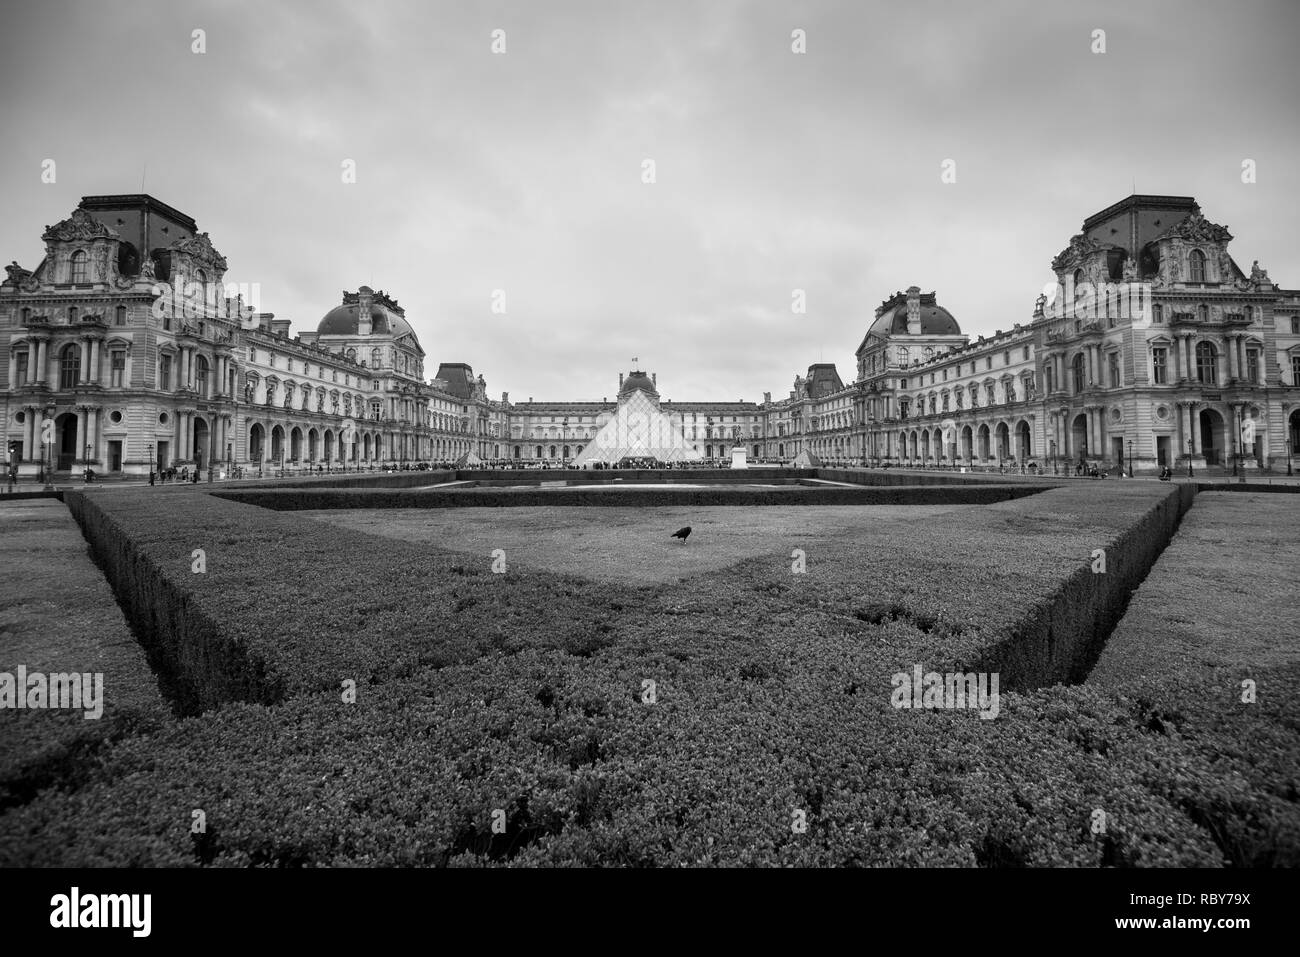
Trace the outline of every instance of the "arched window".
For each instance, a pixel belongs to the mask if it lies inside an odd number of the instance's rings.
[[[198,291],[200,299],[206,302],[207,298],[207,278],[206,274],[201,268],[195,271],[195,282],[198,287]]]
[[[60,389],[72,389],[76,387],[79,378],[80,368],[80,350],[78,346],[69,343],[60,353]]]
[[[75,284],[84,283],[88,282],[88,254],[83,250],[78,250],[73,253],[70,260],[71,270],[71,277],[70,281]]]
[[[1212,343],[1204,341],[1197,344],[1195,351],[1198,381],[1203,384],[1215,384],[1217,380],[1217,353]]]
[[[1084,390],[1086,383],[1085,377],[1086,373],[1086,362],[1083,354],[1079,353],[1074,358],[1072,362],[1073,377],[1074,383],[1074,391],[1078,393]]]
[[[1079,295],[1078,291],[1085,281],[1085,273],[1081,268],[1076,270],[1073,276],[1073,282],[1076,293],[1076,299]]]
[[[69,306],[67,310],[67,318],[69,324],[74,324],[77,322],[78,314],[78,309],[74,306]]]
[[[380,349],[376,347],[377,348],[372,348],[371,353],[370,364],[372,368],[380,368]]]
[[[196,388],[200,397],[208,397],[208,381],[209,365],[206,357],[200,355],[196,357],[195,366],[195,372]]]
[[[1203,252],[1198,249],[1193,249],[1189,256],[1189,281],[1194,282],[1205,282],[1205,256]]]
[[[906,366],[909,361],[909,349],[906,347],[900,347],[898,350],[898,361],[900,366]]]

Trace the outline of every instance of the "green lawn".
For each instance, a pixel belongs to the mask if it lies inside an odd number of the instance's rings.
[[[793,549],[802,548],[816,564],[819,548],[834,540],[869,547],[872,538],[891,541],[910,527],[970,506],[808,506],[783,507],[669,506],[650,508],[519,507],[505,512],[498,508],[312,510],[298,514],[332,525],[418,544],[432,544],[467,555],[488,568],[493,550],[504,549],[507,563],[598,580],[634,584],[661,584],[713,572],[754,558],[789,571]],[[693,531],[684,543],[669,536],[688,524]]]
[[[82,712],[63,709],[0,710],[0,806],[17,799],[14,792],[26,793],[34,784],[55,778],[70,754],[92,751],[113,736],[153,726],[169,717],[156,680],[105,579],[88,554],[87,543],[65,506],[53,498],[0,503],[0,568],[4,568],[4,597],[0,601],[0,671],[15,675],[20,664],[30,673],[102,673],[103,716],[87,721]]]

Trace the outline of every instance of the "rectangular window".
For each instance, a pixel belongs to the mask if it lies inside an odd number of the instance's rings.
[[[1030,358],[1030,347],[1027,345],[1023,347],[1022,359],[1027,360]]]
[[[163,390],[170,390],[171,357],[168,355],[161,355],[160,360],[159,388]]]
[[[1010,358],[1010,351],[1004,351],[1004,365],[1009,365],[1011,361]]]
[[[1292,384],[1300,386],[1300,356],[1293,356],[1291,361],[1292,371]]]
[[[993,359],[991,355],[986,357],[986,370],[992,370]]]
[[[1258,350],[1248,349],[1246,353],[1247,378],[1249,382],[1258,384],[1260,382],[1259,373],[1259,354]]]
[[[1290,324],[1291,322],[1291,333],[1295,335],[1300,335],[1300,317],[1291,317]]]
[[[1110,380],[1110,385],[1113,389],[1122,385],[1120,374],[1119,356],[1117,352],[1112,352],[1108,354],[1108,368]]]
[[[110,383],[111,387],[121,388],[123,384],[125,361],[125,352],[121,350],[115,350],[111,352],[111,370]]]
[[[163,327],[164,331],[170,331],[172,327],[172,319],[169,311],[164,313],[163,318]]]
[[[125,326],[126,324],[127,310],[125,306],[120,305],[115,308],[115,326]]]
[[[1167,384],[1168,380],[1167,361],[1167,348],[1155,348],[1153,351],[1153,380],[1155,384]]]
[[[26,352],[20,352],[16,354],[16,385],[21,386],[27,384],[29,354]]]

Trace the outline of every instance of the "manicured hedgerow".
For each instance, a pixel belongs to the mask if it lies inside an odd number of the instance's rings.
[[[1200,866],[1299,863],[1294,801],[1273,787],[1280,769],[1238,758],[1258,734],[1272,736],[1266,756],[1292,775],[1295,764],[1294,706],[1279,698],[1252,712],[1226,707],[1201,685],[1153,685],[1142,700],[1116,699],[1085,686],[1006,696],[1003,716],[991,722],[963,712],[892,711],[886,686],[848,685],[837,655],[816,652],[760,677],[742,677],[744,648],[736,646],[698,660],[612,649],[586,660],[549,650],[498,656],[388,682],[350,704],[323,696],[296,697],[275,708],[238,704],[157,734],[120,743],[75,793],[52,791],[0,818],[2,863],[79,865],[212,864],[220,866],[564,864],[733,865]],[[656,703],[643,703],[642,676],[658,679]],[[189,826],[195,808],[205,813],[207,832],[196,839]],[[495,811],[504,812],[504,833],[491,828]],[[1276,679],[1294,682],[1300,674],[1293,668]]]
[[[854,488],[786,486],[774,489],[748,488],[696,488],[667,486],[663,488],[595,489],[581,487],[504,489],[477,487],[445,490],[327,489],[230,489],[213,493],[218,497],[270,509],[285,510],[489,507],[575,506],[648,507],[675,505],[709,506],[720,505],[751,506],[778,505],[984,505],[1021,498],[1041,492],[1041,486],[1023,485],[938,485]]]
[[[639,589],[526,570],[495,576],[481,563],[428,546],[377,538],[198,494],[169,496],[166,513],[130,497],[72,504],[96,537],[128,543],[107,548],[111,560],[147,568],[135,578],[108,568],[120,588],[139,588],[152,575],[162,596],[213,622],[217,638],[262,670],[278,704],[230,703],[238,682],[205,673],[197,657],[180,662],[219,710],[115,745],[72,791],[49,790],[0,817],[0,864],[654,864],[1149,865],[1296,864],[1297,704],[1281,695],[1246,710],[1224,694],[1222,675],[1171,676],[1122,693],[1086,686],[1035,689],[1035,675],[1074,667],[1077,648],[1033,658],[1013,638],[1046,607],[1089,607],[1095,592],[1067,584],[1105,548],[1109,575],[1139,562],[1148,543],[1130,538],[1166,535],[1180,493],[1165,486],[1095,484],[947,514],[942,522],[885,522],[861,541],[806,542],[807,572],[792,574],[788,552],[666,586]],[[1006,660],[1010,670],[995,721],[967,712],[891,708],[891,675],[918,663],[937,671]],[[191,573],[191,550],[207,540],[207,573]],[[192,810],[205,810],[207,834],[190,835]],[[1266,677],[1295,685],[1296,668],[1285,665]],[[340,692],[344,678],[358,680],[355,704]],[[505,833],[493,833],[493,811],[504,812]]]

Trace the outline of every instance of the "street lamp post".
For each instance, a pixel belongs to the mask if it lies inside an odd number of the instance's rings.
[[[1190,435],[1187,441],[1188,478],[1193,477],[1193,466],[1192,461],[1193,443]]]
[[[154,485],[155,478],[154,461],[154,448],[153,444],[148,444],[149,456],[149,481],[151,486]]]
[[[1290,433],[1289,431],[1286,442],[1287,448],[1287,476],[1293,476],[1291,457],[1292,449],[1292,442]]]
[[[50,442],[46,441],[42,447],[42,470],[45,480],[44,489],[48,491],[53,489],[52,481],[53,461],[52,450],[50,446]]]
[[[1133,455],[1134,445],[1134,440],[1130,439],[1128,442],[1129,450],[1129,462],[1128,477],[1130,478],[1134,477]]]
[[[90,477],[90,451],[91,447],[89,443],[86,443],[84,451],[84,456],[83,460],[84,466],[84,482],[89,483]]]

